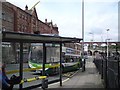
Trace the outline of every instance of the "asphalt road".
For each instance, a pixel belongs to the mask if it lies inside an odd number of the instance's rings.
[[[37,80],[32,82],[27,83],[29,82],[23,84],[23,88],[25,88],[31,86],[38,85],[36,84],[40,84],[43,82],[41,80]],[[24,72],[23,74],[23,78],[32,78],[40,75],[38,74],[37,74],[34,72]],[[19,69],[19,64],[8,64],[7,66],[6,64],[6,69],[7,71]],[[91,68],[93,66],[89,64],[92,62],[93,62],[93,58],[91,57],[88,58],[90,59],[86,59],[86,63],[87,67]],[[59,75],[55,75],[57,76],[48,76],[48,81],[53,81],[51,80],[59,79]],[[28,68],[28,64],[26,63],[24,63],[23,68]],[[69,77],[67,77],[63,75],[63,81],[67,79]],[[14,86],[15,90],[16,90],[16,87],[18,90],[19,86],[20,85],[16,85]],[[10,78],[12,75],[13,74],[10,74],[6,75]],[[15,75],[19,75],[19,73],[15,73]],[[93,71],[92,69],[91,71]],[[81,72],[80,71],[80,73],[81,73]],[[81,75],[80,74],[80,76],[81,76]],[[54,85],[54,87],[55,87],[55,86]]]
[[[39,76],[41,75],[34,72],[24,72],[23,75],[23,79],[26,78],[26,79],[31,78],[38,76]],[[41,80],[35,80],[37,81],[27,82],[23,84],[23,88],[24,88],[35,85],[39,84],[43,81]],[[15,70],[19,69],[19,64],[7,64],[6,67],[7,72],[8,71]],[[48,76],[48,81],[50,81],[54,80],[59,79],[59,75],[54,75],[56,76]],[[24,63],[23,66],[23,68],[28,68],[28,63]],[[8,78],[10,78],[13,74],[7,74]],[[19,85],[13,85],[15,86],[13,87],[18,89],[19,87]],[[20,76],[19,75],[19,73],[14,73],[14,75]],[[63,77],[63,81],[65,79],[67,79],[67,77]]]

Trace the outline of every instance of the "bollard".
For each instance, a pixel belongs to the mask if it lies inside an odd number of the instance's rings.
[[[85,59],[82,59],[82,72],[86,71],[85,70],[85,63],[86,63]]]
[[[42,89],[45,90],[47,87],[48,89],[48,79],[46,78],[47,79],[43,79],[42,82]]]

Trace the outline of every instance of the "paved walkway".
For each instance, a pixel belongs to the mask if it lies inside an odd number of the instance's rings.
[[[49,85],[49,87],[48,90],[50,89],[51,90],[53,89],[51,88],[103,88],[103,86],[100,75],[99,75],[98,71],[97,71],[95,66],[93,62],[91,61],[93,61],[92,57],[89,57],[89,59],[87,59],[86,66],[86,71],[85,72],[81,72],[81,70],[77,71],[79,72],[77,73],[72,77],[67,80],[68,81],[63,82],[63,85],[60,87],[58,82],[58,84]]]

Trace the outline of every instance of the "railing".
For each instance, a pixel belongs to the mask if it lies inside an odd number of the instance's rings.
[[[108,60],[107,58],[97,59],[95,57],[94,62],[95,63],[97,70],[98,68],[98,71],[101,75],[101,79],[103,79],[103,83],[106,89],[107,88],[120,88],[120,56],[111,56],[113,57],[108,57]]]

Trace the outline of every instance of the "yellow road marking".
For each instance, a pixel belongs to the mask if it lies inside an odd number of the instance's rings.
[[[23,69],[23,72],[31,71],[36,70],[42,69],[42,67],[38,68],[27,68]],[[7,71],[6,74],[10,74],[17,73],[20,71],[18,70],[10,70],[12,71]],[[60,66],[58,63],[57,65],[47,66],[44,68],[55,68]]]
[[[38,76],[40,77],[28,78],[30,79],[21,80],[20,84],[24,83],[25,82],[31,82],[36,80],[43,79],[47,78],[47,76]]]

